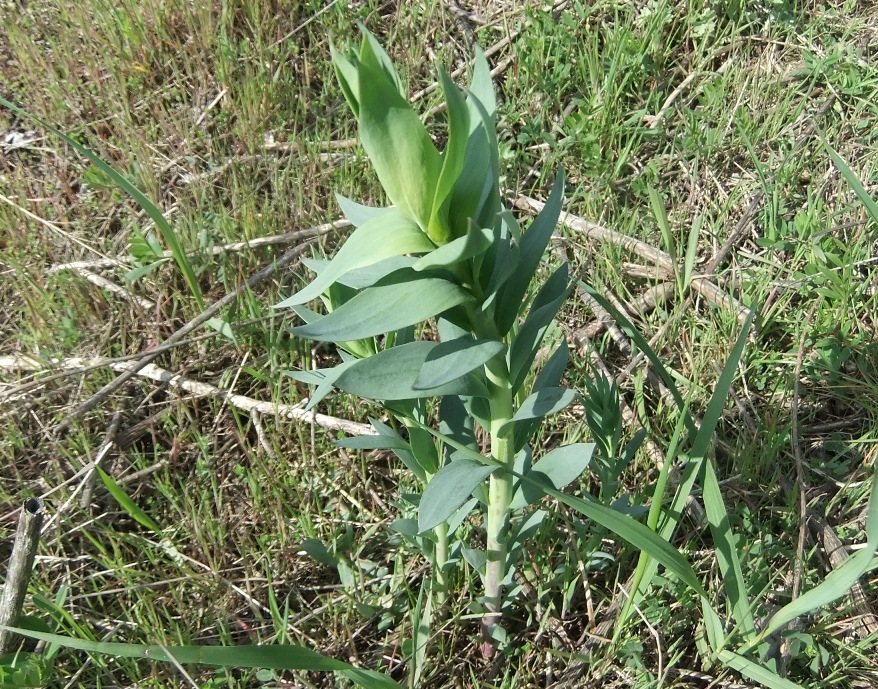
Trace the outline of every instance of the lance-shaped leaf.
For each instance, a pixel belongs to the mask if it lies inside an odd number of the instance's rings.
[[[508,433],[513,429],[516,422],[542,418],[548,415],[554,414],[568,406],[577,396],[576,391],[567,388],[553,387],[539,390],[528,397],[515,413],[510,421],[503,425],[499,431],[502,436]]]
[[[334,46],[330,46],[331,56],[337,79],[347,102],[355,117],[359,118],[359,78],[357,64],[359,60],[356,55],[347,55],[336,50]]]
[[[309,399],[304,411],[310,411],[333,389],[336,379],[357,360],[352,359],[332,368],[304,371],[285,371],[284,374],[290,377],[297,381],[316,386]]]
[[[414,222],[397,211],[390,211],[363,224],[353,232],[335,256],[310,284],[295,294],[278,304],[275,308],[282,308],[305,303],[319,296],[343,275],[353,270],[375,264],[388,258],[417,253],[426,253],[433,250],[435,246],[418,227]]]
[[[481,229],[471,225],[466,234],[443,245],[418,259],[413,268],[418,271],[432,268],[450,266],[470,258],[485,251],[493,243],[493,231],[488,229]]]
[[[363,39],[359,58],[360,62],[379,69],[383,71],[388,81],[393,85],[400,96],[405,97],[405,92],[400,78],[392,61],[380,43],[362,22],[358,22],[358,26],[363,34]]]
[[[447,200],[462,172],[465,160],[469,130],[469,113],[464,96],[444,70],[439,68],[439,80],[446,98],[448,117],[448,142],[442,156],[442,165],[435,191],[429,231],[430,237],[449,235],[460,238],[467,230],[470,223],[466,222],[453,227],[449,225]]]
[[[433,389],[416,390],[413,386],[428,355],[437,345],[433,342],[419,341],[391,348],[366,359],[357,362],[338,377],[335,384],[338,388],[367,399],[384,400],[405,400],[431,396],[451,395],[484,396],[488,394],[483,383],[473,375],[465,376]]]
[[[417,279],[378,285],[362,291],[352,299],[318,320],[293,328],[292,332],[298,336],[320,341],[342,342],[372,337],[419,323],[472,299],[470,294],[455,284],[440,278],[423,277]]]
[[[420,502],[418,513],[418,526],[420,533],[429,530],[446,521],[462,505],[469,499],[473,491],[492,473],[497,470],[497,466],[491,466],[466,458],[461,458],[444,465],[428,484]]]
[[[410,256],[395,256],[371,265],[355,269],[338,278],[334,286],[341,285],[359,290],[369,287],[397,271],[406,268],[410,268],[420,259]],[[303,259],[302,263],[318,275],[331,261],[323,259]],[[294,308],[298,314],[298,306]]]
[[[483,366],[489,360],[504,350],[505,345],[498,341],[465,339],[461,338],[438,344],[429,354],[414,385],[415,389],[429,389],[438,387]]]
[[[557,387],[561,381],[569,358],[569,351],[565,338],[539,372],[532,388],[532,394],[548,388]],[[539,419],[533,419],[529,421],[521,421],[516,424],[514,431],[514,444],[516,452],[523,447],[539,424]]]
[[[356,227],[357,227],[376,217],[378,217],[392,211],[393,207],[373,207],[364,205],[356,202],[336,192],[335,196],[338,204],[346,218]]]
[[[389,199],[402,213],[411,218],[426,232],[429,227],[433,208],[433,199],[442,164],[441,158],[424,126],[406,99],[401,96],[394,85],[380,69],[361,63],[358,68],[360,91],[359,129],[362,144]],[[448,236],[431,236],[434,242],[441,244],[448,240]]]
[[[556,227],[561,209],[564,187],[564,175],[560,170],[545,206],[522,237],[520,245],[520,258],[516,271],[506,282],[500,291],[496,316],[499,332],[504,334],[508,332],[517,318],[520,306],[540,263],[551,236]]]
[[[522,473],[534,481],[521,482],[514,496],[511,507],[515,509],[524,507],[535,502],[545,495],[545,491],[540,486],[547,485],[560,490],[581,476],[590,463],[595,449],[595,443],[575,443],[557,448],[549,452],[527,471]]]
[[[572,285],[567,284],[567,266],[563,263],[542,287],[535,298],[527,318],[512,343],[508,354],[510,378],[514,392],[518,390],[524,381],[548,327],[571,291]]]

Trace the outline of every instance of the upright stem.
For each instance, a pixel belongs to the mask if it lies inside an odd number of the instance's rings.
[[[448,556],[448,525],[446,521],[434,528],[434,533],[436,537],[433,566],[437,607],[444,606],[447,600],[448,588],[448,574],[446,567]]]
[[[513,394],[504,356],[490,361],[486,368],[489,389],[491,393],[490,403],[491,421],[490,426],[491,454],[506,470],[490,476],[487,522],[487,554],[485,588],[487,613],[482,618],[483,655],[492,656],[496,644],[494,630],[498,626],[502,601],[502,581],[505,575],[507,566],[510,506],[513,486],[514,444],[511,434],[501,435],[500,430],[513,416]]]

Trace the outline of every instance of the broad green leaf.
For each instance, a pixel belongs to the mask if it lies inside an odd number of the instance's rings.
[[[533,362],[547,329],[572,289],[572,285],[567,285],[567,264],[562,264],[547,281],[535,298],[527,318],[512,342],[508,355],[510,378],[514,393],[521,387]]]
[[[529,286],[535,275],[552,234],[557,226],[563,200],[564,184],[564,173],[560,170],[544,207],[523,235],[520,246],[520,257],[516,271],[505,283],[499,293],[496,317],[499,330],[502,334],[509,332],[515,322]]]
[[[432,212],[433,196],[441,169],[441,158],[424,126],[408,102],[380,70],[362,63],[358,67],[360,90],[359,128],[362,144],[390,201],[404,214],[412,219],[426,232],[429,228]],[[450,236],[430,236],[436,244],[444,244]]]
[[[439,460],[436,445],[431,435],[417,426],[409,426],[409,433],[412,454],[418,463],[424,470],[426,475],[430,476],[436,473],[439,467]]]
[[[426,389],[435,388],[445,384],[481,367],[488,361],[505,349],[505,345],[500,342],[488,340],[458,339],[439,343],[429,354],[420,373],[414,385],[415,389]]]
[[[421,277],[407,282],[370,287],[319,320],[290,329],[295,335],[319,341],[341,342],[373,337],[425,321],[455,306],[472,300],[471,295],[453,283],[440,278]]]
[[[480,46],[476,45],[474,49],[475,55],[472,79],[469,90],[469,97],[478,100],[490,122],[490,129],[494,129],[494,120],[496,113],[496,99],[490,67],[485,56],[484,52]]]
[[[791,621],[814,610],[826,606],[846,594],[862,575],[872,567],[872,559],[878,549],[878,481],[873,476],[865,529],[867,540],[865,546],[847,559],[841,566],[828,574],[823,582],[786,605],[772,616],[767,626],[760,635],[761,639],[775,632]]]
[[[94,641],[0,625],[0,628],[31,638],[90,653],[121,657],[146,659],[161,662],[175,662],[179,664],[195,664],[283,670],[337,671],[364,688],[400,689],[399,685],[389,677],[380,673],[356,668],[345,662],[324,656],[304,647],[292,645],[279,645],[192,646],[147,645]]]
[[[504,210],[499,215],[494,231],[493,246],[483,254],[480,269],[480,278],[483,284],[487,280],[485,288],[486,298],[486,307],[490,307],[490,313],[493,314],[497,307],[496,303],[501,289],[505,283],[518,269],[520,258],[520,249],[517,242],[509,241],[517,232],[518,224],[510,211]],[[494,316],[490,315],[492,322]]]
[[[361,204],[350,199],[338,193],[335,193],[336,200],[347,220],[351,222],[356,228],[375,218],[386,214],[392,211],[392,207],[372,207]]]
[[[416,390],[412,387],[428,355],[437,345],[432,342],[418,341],[383,351],[369,358],[357,362],[345,371],[336,381],[336,386],[345,391],[367,399],[386,400],[404,400],[422,397],[448,395],[483,395],[487,394],[483,384],[471,376],[466,376],[434,389],[428,390]]]
[[[421,257],[413,266],[415,271],[421,271],[426,269],[450,266],[470,258],[485,251],[491,244],[493,240],[493,230],[480,229],[472,225],[465,235],[457,238]]]
[[[464,165],[469,131],[469,113],[464,96],[445,71],[439,68],[439,80],[446,98],[448,117],[448,142],[442,156],[442,164],[433,201],[433,211],[430,221],[430,236],[442,236],[449,232],[452,237],[461,237],[468,231],[469,223],[453,226],[449,225],[447,200],[460,176]]]
[[[467,413],[464,405],[460,398],[456,396],[446,395],[440,399],[439,414],[439,428],[441,432],[453,438],[458,442],[466,446],[477,448],[473,418]]]
[[[548,453],[527,471],[523,473],[541,485],[550,485],[559,491],[581,476],[589,465],[595,449],[595,443],[575,443],[556,448]],[[522,508],[535,502],[545,495],[545,491],[531,483],[520,483],[513,499],[511,507],[515,509]]]
[[[341,284],[356,290],[361,290],[371,286],[399,270],[406,268],[412,268],[418,259],[411,256],[398,256],[385,259],[375,264],[354,270],[342,276],[337,280],[336,284]]]
[[[335,256],[310,284],[295,294],[278,304],[275,308],[284,308],[305,303],[320,296],[331,284],[350,271],[372,265],[389,258],[415,253],[425,253],[432,251],[435,247],[413,221],[397,211],[390,211],[363,224],[352,233]]]
[[[198,282],[188,257],[184,251],[172,227],[156,204],[139,189],[125,176],[121,174],[88,149],[54,127],[1,97],[0,104],[25,118],[33,121],[57,136],[81,155],[85,156],[119,188],[131,197],[147,214],[155,225],[168,247],[200,309],[204,310],[204,303]]]
[[[516,422],[541,418],[558,412],[563,409],[576,399],[577,391],[566,388],[555,387],[541,389],[528,397],[516,411],[511,420],[502,426],[498,432],[502,435],[509,433],[513,428]]]
[[[461,458],[444,465],[428,484],[421,499],[418,514],[418,527],[421,532],[429,530],[444,522],[462,505],[469,499],[473,491],[492,473],[497,470],[497,466],[487,466],[483,463],[466,458]]]

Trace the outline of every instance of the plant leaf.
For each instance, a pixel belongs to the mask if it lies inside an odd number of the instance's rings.
[[[596,446],[592,443],[575,443],[556,448],[548,453],[524,473],[539,484],[548,485],[560,490],[581,476],[590,463]],[[511,506],[514,509],[522,508],[539,500],[546,492],[531,483],[519,483],[519,487],[514,496]]]
[[[415,389],[426,389],[435,388],[445,384],[481,367],[488,361],[505,349],[505,345],[500,342],[489,340],[457,339],[438,344],[429,354],[414,384]]]
[[[389,258],[414,253],[424,253],[432,251],[435,247],[413,221],[397,211],[389,211],[359,226],[348,238],[328,265],[324,267],[314,280],[300,291],[278,304],[275,308],[285,308],[290,306],[303,304],[319,296],[340,277],[353,270],[372,265]]]
[[[393,210],[392,207],[372,207],[361,204],[350,199],[338,193],[335,193],[336,200],[344,215],[356,228],[375,218],[384,215]]]
[[[402,400],[433,396],[450,395],[487,395],[484,385],[472,376],[465,376],[433,389],[414,389],[413,385],[428,355],[437,345],[432,342],[418,341],[382,351],[373,356],[355,363],[336,380],[336,386],[345,391],[367,399],[386,400]]]
[[[499,468],[466,458],[461,458],[444,465],[428,484],[421,499],[418,512],[418,528],[422,533],[431,529],[446,521],[455,511],[469,499],[473,491],[492,473]]]
[[[413,268],[417,271],[433,268],[450,266],[470,258],[485,251],[493,243],[493,230],[480,229],[471,224],[466,234],[443,245],[418,259]]]
[[[822,582],[776,612],[760,635],[761,638],[773,633],[794,619],[831,603],[847,593],[862,575],[872,567],[872,559],[878,549],[878,481],[873,476],[865,529],[867,538],[865,546],[847,559],[840,567],[830,572]]]
[[[359,128],[361,142],[389,199],[401,212],[415,221],[424,232],[428,231],[432,214],[433,196],[441,169],[441,158],[424,126],[408,102],[381,70],[361,62],[358,69],[360,97]],[[446,243],[449,236],[430,236],[436,244]]]
[[[469,128],[469,113],[464,96],[445,71],[439,68],[439,80],[446,98],[448,117],[448,142],[442,157],[442,165],[437,184],[433,201],[433,213],[431,219],[430,236],[440,236],[449,232],[454,237],[460,237],[467,231],[469,223],[449,227],[447,200],[460,176],[464,165],[467,148]]]
[[[567,264],[562,264],[545,283],[534,300],[527,318],[512,342],[508,355],[510,378],[514,393],[520,388],[524,381],[549,326],[572,289],[572,285],[567,285]]]
[[[529,396],[515,413],[510,421],[500,427],[499,434],[504,435],[510,432],[516,422],[533,419],[538,419],[557,412],[563,409],[576,399],[577,395],[576,391],[566,388],[556,387],[552,388],[544,388]]]
[[[442,278],[420,277],[413,280],[370,287],[336,309],[316,321],[290,329],[295,335],[319,341],[342,342],[372,337],[422,322],[458,305],[472,300],[471,295],[456,285]]]
[[[131,644],[115,642],[100,642],[0,625],[0,629],[61,646],[90,653],[130,658],[139,658],[163,662],[175,662],[179,664],[196,664],[285,670],[326,671],[339,672],[366,689],[373,687],[384,689],[402,689],[389,677],[377,672],[355,668],[345,662],[324,656],[304,647],[285,644],[223,647],[219,646],[180,646]]]
[[[552,234],[556,227],[560,215],[564,189],[564,178],[563,171],[559,171],[552,189],[544,207],[523,235],[520,246],[520,257],[516,271],[505,283],[499,293],[496,319],[499,332],[503,334],[509,332],[515,322],[529,286],[537,270]]]

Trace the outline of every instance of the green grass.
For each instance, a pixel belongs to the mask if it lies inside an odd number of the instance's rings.
[[[717,432],[713,460],[757,620],[789,601],[794,570],[800,566],[803,591],[821,582],[829,570],[821,544],[798,546],[799,500],[779,479],[795,480],[797,435],[809,509],[826,517],[848,548],[860,544],[878,438],[876,222],[828,153],[828,142],[875,198],[878,73],[870,17],[855,3],[738,2],[726,10],[686,0],[639,3],[572,1],[560,16],[510,3],[473,3],[487,24],[467,24],[485,48],[518,31],[491,63],[514,57],[498,81],[505,186],[544,199],[552,182],[543,171],[565,168],[568,211],[684,257],[693,223],[700,223],[695,268],[702,271],[756,200],[739,240],[716,270],[715,283],[761,314]],[[204,400],[137,377],[63,435],[52,428],[116,374],[106,368],[49,382],[0,407],[0,518],[47,490],[50,516],[67,503],[80,481],[65,482],[94,457],[115,412],[123,413],[123,431],[156,414],[150,429],[110,457],[105,467],[161,529],[166,542],[142,527],[98,486],[93,510],[72,499],[43,536],[28,612],[49,619],[58,633],[111,641],[174,644],[296,643],[406,682],[413,607],[428,570],[389,525],[408,508],[401,494],[414,489],[391,457],[332,448],[334,434],[262,414],[258,422],[218,400]],[[205,303],[215,302],[288,248],[278,246],[212,255],[212,246],[312,227],[340,216],[332,192],[380,203],[378,184],[358,146],[325,155],[327,144],[357,135],[329,65],[329,45],[353,41],[359,19],[379,36],[413,93],[433,83],[432,57],[451,70],[465,64],[472,52],[463,19],[440,4],[423,11],[371,2],[335,4],[315,18],[324,3],[109,3],[93,0],[79,8],[67,3],[0,6],[0,95],[61,130],[115,167],[165,212],[190,263]],[[67,271],[49,273],[59,262],[121,256],[138,236],[157,233],[149,218],[72,148],[7,110],[0,110],[0,134],[31,134],[35,142],[0,153],[0,291],[0,356],[22,354],[38,358],[120,356],[144,351],[199,314],[198,301],[174,262],[165,262],[128,284],[123,267],[95,271],[158,304],[147,312]],[[570,666],[583,662],[581,686],[692,687],[741,681],[736,672],[702,665],[695,646],[702,612],[677,579],[662,572],[624,628],[604,630],[588,656],[574,658],[634,572],[637,554],[559,505],[547,505],[548,518],[534,535],[522,573],[532,586],[508,614],[514,641],[501,665],[489,666],[478,653],[478,617],[471,607],[475,577],[464,567],[454,576],[451,606],[435,624],[421,686],[544,686]],[[286,334],[293,318],[270,309],[308,277],[297,267],[263,282],[220,314],[234,328],[237,344],[217,335],[181,345],[157,360],[162,368],[258,399],[293,405],[308,393],[280,371],[316,366],[334,356]],[[741,326],[732,311],[712,306],[675,283],[669,300],[631,317],[674,376],[693,413],[702,416]],[[191,681],[172,665],[60,652],[50,686],[238,687],[335,685],[333,676],[185,667]],[[807,687],[872,686],[877,674],[869,640],[855,637],[856,615],[845,598],[804,619],[786,662],[787,677]],[[628,305],[655,282],[628,271],[636,256],[563,230],[560,252],[587,269],[587,283]],[[664,453],[680,416],[656,394],[641,366],[620,382],[621,395]],[[688,556],[719,610],[726,606],[710,529],[684,517],[672,543]],[[622,472],[616,497],[647,507],[660,472],[643,447]],[[575,409],[544,430],[543,448],[592,436],[583,414]],[[328,396],[319,411],[360,422],[375,412],[340,395]],[[592,344],[615,375],[631,361],[605,331]],[[563,311],[562,328],[571,336],[594,317],[576,297]],[[589,353],[575,353],[564,382],[583,390]],[[0,372],[0,394],[34,374]],[[302,551],[309,538],[327,547],[319,562]],[[862,579],[869,604],[878,609],[872,572]],[[653,127],[653,118],[689,75],[694,75]],[[597,496],[601,487],[593,474],[579,489]],[[15,521],[1,519],[0,536],[11,539]],[[295,151],[272,150],[268,140],[295,143]],[[657,200],[667,211],[666,231],[656,218]],[[622,445],[639,429],[626,421]],[[423,110],[439,103],[435,93],[422,99]],[[330,234],[321,247],[330,254],[337,238]],[[441,115],[430,127],[444,137]]]

